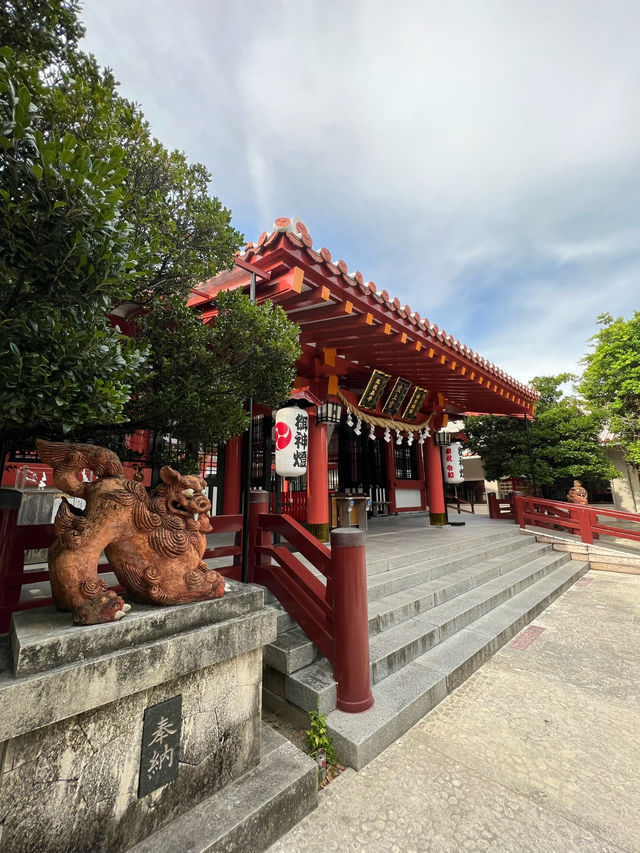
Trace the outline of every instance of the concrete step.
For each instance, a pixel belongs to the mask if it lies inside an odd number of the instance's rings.
[[[438,544],[427,543],[418,550],[393,554],[386,557],[367,559],[367,575],[372,576],[379,573],[401,568],[428,560],[437,558],[452,552],[452,543],[446,540]],[[476,533],[470,532],[466,540],[457,540],[458,550],[469,550],[480,544],[521,538],[519,528],[508,527],[498,531],[494,529],[488,532]]]
[[[369,632],[372,636],[424,612],[520,565],[526,561],[530,561],[551,551],[551,547],[533,541],[514,553],[492,558],[477,565],[465,566],[451,573],[408,589],[369,602]]]
[[[377,573],[368,579],[367,589],[369,602],[452,573],[458,569],[480,563],[526,548],[532,540],[518,535],[491,539],[464,550],[457,549],[440,556],[383,572]]]
[[[473,621],[501,604],[558,567],[567,562],[567,556],[551,551],[535,559],[470,589],[443,603],[433,607],[423,614],[396,625],[370,638],[371,679],[374,684],[389,676],[431,648],[465,627]]]
[[[328,730],[339,758],[344,763],[359,770],[403,734],[461,683],[589,569],[588,562],[567,561],[487,613],[480,616],[388,677],[373,686],[375,705],[369,710],[359,714],[350,714],[335,710],[327,715]]]
[[[251,770],[129,850],[129,853],[218,853],[241,851],[245,853],[261,853],[317,806],[317,767],[314,761],[275,731],[263,723],[261,757],[259,765]]]
[[[525,564],[514,566],[513,558],[488,569],[484,566],[458,571],[457,578],[439,579],[423,586],[422,590],[435,584],[441,592],[427,589],[423,596],[420,587],[390,596],[369,606],[375,608],[378,604],[378,613],[370,617],[370,654],[372,683],[376,684],[471,622],[566,562],[568,557],[534,543],[520,556],[529,558]],[[336,687],[330,663],[320,655],[314,662],[287,675],[265,673],[265,683],[275,695],[309,712],[317,707],[325,714],[335,709]],[[379,618],[387,619],[390,612],[400,621],[374,624]],[[449,596],[453,589],[457,594]],[[464,589],[459,588],[464,581]]]
[[[275,600],[264,605],[267,607],[275,611],[277,615],[277,629],[279,635],[297,626],[297,624],[277,600]]]
[[[265,664],[282,673],[289,674],[306,666],[314,661],[320,655],[314,645],[298,626],[286,631],[278,636],[274,642],[265,645],[263,659]]]
[[[524,546],[518,549],[518,556],[507,554],[478,565],[465,566],[450,575],[438,578],[421,585],[370,603],[369,629],[371,635],[377,634],[424,612],[499,575],[500,571],[526,559],[532,555],[551,550],[550,546],[540,545],[524,540]],[[290,675],[314,662],[320,656],[313,644],[274,598],[268,605],[278,613],[279,636],[275,641],[265,646],[264,659],[266,664],[281,673]],[[314,702],[308,709],[316,707]]]

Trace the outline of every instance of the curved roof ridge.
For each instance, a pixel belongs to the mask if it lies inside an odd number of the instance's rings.
[[[349,272],[347,264],[344,260],[333,261],[331,251],[325,247],[315,250],[306,224],[300,218],[278,217],[274,221],[271,233],[263,232],[256,243],[251,241],[236,255],[248,260],[251,255],[259,254],[281,235],[286,235],[287,240],[297,247],[304,248],[309,256],[314,262],[327,267],[332,274],[341,277],[345,286],[358,288],[362,293],[370,295],[399,317],[427,332],[432,334],[453,351],[462,353],[499,379],[525,392],[535,399],[540,396],[533,386],[519,381],[436,325],[423,318],[407,304],[403,305],[398,297],[392,298],[385,289],[379,290],[373,282],[364,283],[364,277],[360,271]]]

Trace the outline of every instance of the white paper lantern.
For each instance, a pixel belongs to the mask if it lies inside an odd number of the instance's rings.
[[[445,482],[454,485],[464,482],[463,466],[461,454],[462,446],[461,442],[452,442],[450,445],[441,447],[444,468]]]
[[[293,406],[282,408],[276,412],[275,437],[275,463],[276,473],[281,476],[291,478],[300,476],[305,474],[307,470],[308,448],[308,416],[305,410]]]

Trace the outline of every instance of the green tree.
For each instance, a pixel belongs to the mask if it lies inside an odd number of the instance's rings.
[[[68,64],[76,52],[79,39],[84,35],[84,30],[78,18],[79,8],[79,0],[71,0],[67,3],[62,0],[3,0],[0,9],[0,45],[13,49],[13,53],[26,54],[44,69],[53,70],[64,64]]]
[[[595,487],[604,485],[617,476],[616,470],[608,461],[598,438],[602,424],[598,415],[586,411],[575,397],[564,395],[561,386],[576,377],[566,373],[555,376],[535,377],[531,383],[540,393],[540,399],[529,427],[531,457],[529,456],[525,424],[522,420],[491,416],[468,418],[466,428],[470,448],[482,457],[485,473],[488,479],[507,477],[533,479],[532,474],[544,493],[549,495],[567,488],[575,478],[582,480],[585,485]]]
[[[625,320],[620,317],[614,320],[610,314],[603,314],[598,317],[599,331],[592,337],[593,349],[584,358],[585,369],[579,389],[590,408],[604,421],[617,436],[624,450],[626,460],[638,470],[640,466],[640,312],[636,311],[631,319]]]
[[[0,9],[0,37],[14,49],[1,52],[0,106],[2,158],[0,172],[0,435],[24,439],[35,434],[86,436],[110,425],[121,432],[127,420],[192,441],[221,439],[244,428],[246,421],[240,401],[251,395],[271,405],[287,397],[298,350],[295,330],[281,313],[266,306],[252,306],[240,295],[220,304],[219,328],[206,326],[185,303],[193,286],[232,265],[243,236],[231,226],[231,212],[209,193],[211,175],[202,164],[190,164],[182,152],[167,150],[153,135],[140,107],[120,96],[115,76],[77,48],[82,32],[75,0],[12,0]],[[116,323],[125,324],[129,337],[122,335]]]
[[[295,362],[299,356],[298,327],[288,321],[283,310],[267,302],[262,304],[252,303],[240,291],[225,291],[218,296],[216,304],[219,314],[215,324],[205,326],[197,314],[178,298],[174,298],[171,310],[166,310],[164,303],[157,300],[140,319],[144,336],[156,342],[150,354],[148,377],[139,384],[127,410],[133,425],[161,431],[169,426],[173,436],[185,442],[210,444],[243,432],[249,424],[244,402],[249,396],[275,407],[288,397],[296,375]]]
[[[87,146],[71,134],[45,135],[40,128],[41,115],[37,98],[45,89],[36,70],[17,59],[8,47],[0,50],[0,286],[0,431],[58,428],[67,431],[87,420],[107,421],[120,419],[144,357],[134,341],[126,339],[106,320],[106,312],[115,304],[132,297],[138,256],[131,227],[119,217],[123,198],[121,152],[114,148],[95,160]]]

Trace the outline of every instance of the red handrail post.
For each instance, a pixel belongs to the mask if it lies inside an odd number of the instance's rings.
[[[500,517],[500,511],[497,504],[497,499],[494,493],[489,492],[487,496],[488,501],[489,515],[491,519],[498,518]]]
[[[6,576],[22,572],[24,565],[24,551],[20,549],[20,545],[17,534],[17,525],[21,496],[19,492],[11,493],[7,489],[0,502],[0,633],[6,633],[9,629],[12,610],[17,608],[20,596],[20,587],[7,587]]]
[[[259,524],[259,515],[269,513],[269,494],[263,490],[251,490],[249,494],[249,560],[248,581],[252,583],[254,576],[254,570],[257,563],[264,564],[270,564],[270,558],[264,554],[258,555],[256,551],[257,546],[272,545],[272,534],[262,529]]]
[[[370,681],[370,670],[365,548],[363,531],[357,529],[339,528],[331,532],[331,554],[335,655],[334,676],[337,682],[337,709],[357,714],[368,709],[374,704]]]
[[[576,506],[572,507],[572,511],[576,511],[578,515],[579,527],[580,535],[583,542],[587,544],[593,544],[593,534],[591,528],[590,517],[590,513],[588,509]]]
[[[524,513],[524,499],[523,495],[514,493],[513,497],[515,517],[516,522],[520,528],[525,528]]]

